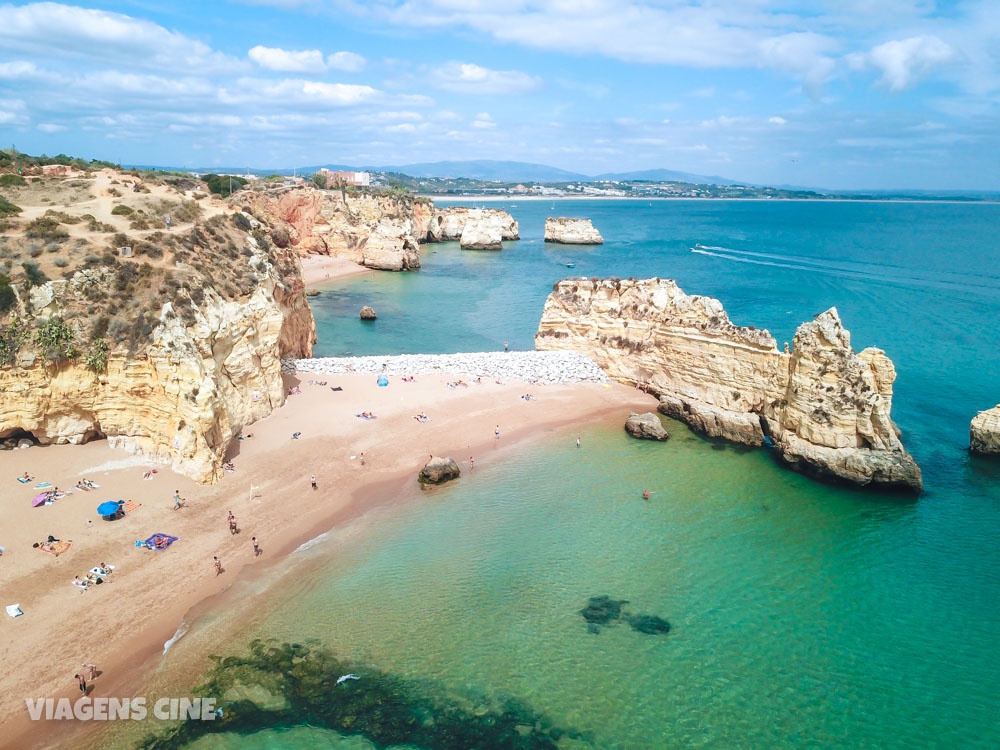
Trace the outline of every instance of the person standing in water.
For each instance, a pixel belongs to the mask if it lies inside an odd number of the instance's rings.
[[[470,456],[469,463],[470,472],[474,467],[474,460],[473,456]]]
[[[509,352],[509,342],[506,340],[505,339],[504,346],[504,350],[505,352]]]
[[[576,440],[576,447],[579,448],[581,447],[581,440],[579,436]]]

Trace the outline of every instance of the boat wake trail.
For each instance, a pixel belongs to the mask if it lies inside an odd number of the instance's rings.
[[[802,272],[823,274],[837,277],[927,289],[954,289],[996,295],[1000,290],[1000,284],[980,284],[982,278],[959,273],[951,273],[954,279],[940,278],[940,272],[933,278],[924,278],[901,274],[902,269],[894,265],[848,261],[823,261],[806,258],[697,244],[691,249],[692,253],[718,258],[735,262],[781,268]]]

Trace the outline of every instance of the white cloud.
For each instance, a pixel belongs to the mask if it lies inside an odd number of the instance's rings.
[[[328,56],[327,61],[327,66],[332,69],[353,73],[359,72],[366,66],[366,61],[364,57],[356,53],[345,51],[339,51]]]
[[[782,126],[788,123],[785,118],[778,116],[773,116],[768,118],[768,122],[775,125]]]
[[[258,45],[249,50],[248,55],[257,65],[269,70],[284,72],[321,72],[325,70],[326,66],[323,55],[319,50],[290,51],[279,48],[271,48]]]
[[[494,70],[470,63],[450,62],[429,70],[429,82],[435,87],[452,92],[465,94],[498,95],[520,93],[536,89],[541,86],[541,79],[522,72],[512,70],[506,71]]]
[[[36,127],[42,132],[51,134],[61,132],[67,130],[67,126],[51,123],[41,123]]]
[[[892,91],[900,91],[908,87],[917,79],[952,59],[955,53],[951,46],[935,36],[918,36],[900,40],[892,40],[872,48],[864,59],[869,64],[880,71],[882,75],[881,81]]]
[[[496,123],[492,120],[491,115],[487,112],[482,112],[477,115],[470,125],[474,128],[481,129],[490,129],[496,127]]]
[[[243,65],[234,58],[215,51],[204,43],[164,28],[155,23],[108,11],[78,7],[49,2],[42,2],[20,6],[0,5],[0,50],[42,54],[46,57],[89,58],[104,64],[110,61],[126,62],[130,67],[161,68],[165,70],[191,72],[231,71]]]
[[[220,100],[228,104],[240,104],[249,102],[268,103],[283,105],[303,104],[341,107],[361,104],[378,98],[381,92],[369,86],[337,83],[330,83],[300,79],[269,80],[265,79],[240,78],[232,89],[222,89],[219,93]]]

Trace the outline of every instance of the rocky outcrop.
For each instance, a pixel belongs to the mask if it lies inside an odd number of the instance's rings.
[[[1000,405],[990,409],[979,412],[970,424],[970,450],[974,453],[982,455],[1000,455]]]
[[[791,350],[780,351],[768,331],[733,325],[718,299],[687,295],[671,280],[570,279],[558,282],[547,299],[536,339],[537,349],[569,349],[586,354],[615,379],[644,387],[660,396],[660,411],[708,434],[751,445],[760,445],[769,438],[784,461],[805,472],[861,484],[922,489],[921,471],[900,441],[890,414],[895,367],[882,351],[872,347],[856,353],[834,307],[799,327]]]
[[[375,312],[373,308],[366,305],[361,308],[360,313],[360,319],[365,320],[375,320],[377,317]]]
[[[497,209],[481,209],[457,206],[434,209],[427,228],[426,240],[432,242],[460,241],[466,225],[469,221],[483,222],[498,228],[501,240],[511,241],[519,239],[519,224],[508,212]]]
[[[470,220],[466,222],[461,236],[460,243],[462,249],[479,250],[502,250],[501,233],[500,228],[495,223],[483,220]]]
[[[546,219],[544,234],[544,241],[565,244],[603,244],[603,238],[589,219],[558,217],[550,217]]]
[[[625,423],[625,430],[635,438],[660,441],[664,441],[668,439],[669,435],[656,414],[652,412],[639,414],[635,412],[631,412]]]
[[[233,195],[232,202],[272,228],[272,237],[279,246],[283,243],[295,248],[300,255],[321,254],[346,258],[368,267],[383,270],[410,270],[420,267],[417,237],[427,237],[433,206],[426,202],[405,197],[371,192],[350,193],[336,190],[321,190],[306,185],[257,190],[244,190]]]
[[[253,280],[252,292],[240,298],[224,298],[212,286],[205,286],[200,304],[182,316],[170,300],[161,304],[152,332],[133,349],[121,345],[108,352],[106,365],[99,374],[78,359],[49,362],[36,351],[23,349],[14,365],[0,368],[0,437],[28,431],[41,443],[80,443],[104,435],[110,444],[166,464],[204,484],[217,481],[229,442],[246,426],[284,403],[280,358],[293,355],[310,356],[315,338],[315,325],[305,297],[298,260],[289,252],[261,246],[253,235],[241,234],[248,256],[233,252]],[[112,284],[97,274],[79,272],[68,282],[50,282],[52,295],[35,295],[30,303],[37,317],[60,315],[95,284]],[[41,309],[33,308],[48,299]]]
[[[420,472],[417,479],[422,483],[440,484],[456,478],[460,475],[460,470],[458,464],[450,457],[441,457],[431,456],[429,460]]]

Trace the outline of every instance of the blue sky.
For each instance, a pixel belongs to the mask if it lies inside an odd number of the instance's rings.
[[[1000,189],[1000,5],[997,1],[855,0],[804,2],[773,0],[370,0],[247,0],[134,2],[0,4],[0,141],[30,153],[65,153],[132,163],[198,166],[292,167],[326,163],[389,164],[458,159],[494,159],[538,162],[591,174],[662,167],[764,183],[846,188]]]

